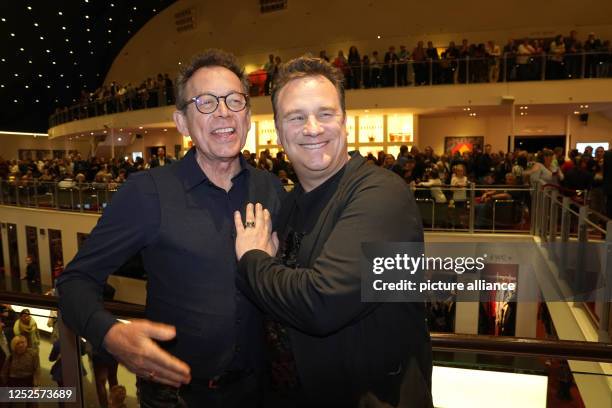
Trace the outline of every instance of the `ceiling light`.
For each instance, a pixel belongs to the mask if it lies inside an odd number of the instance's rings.
[[[32,64],[32,60],[28,60],[28,63],[31,64]]]
[[[111,30],[110,29],[106,30],[109,32],[107,33],[111,33]]]
[[[133,10],[137,10],[137,7],[135,6],[134,5]]]
[[[42,36],[40,36],[40,40],[44,40],[44,37]]]
[[[66,40],[64,41],[69,42],[69,39],[67,38],[64,39]]]
[[[18,103],[18,100],[16,99],[14,99],[14,103]]]
[[[15,37],[15,34],[14,33],[10,33],[10,34],[11,37]]]
[[[35,102],[38,103],[39,101],[39,99],[36,99]]]
[[[575,116],[576,115],[580,114],[580,112],[578,111],[574,111]]]
[[[34,25],[36,27],[38,27],[38,23],[35,22]]]
[[[87,15],[83,16],[86,18],[84,19],[89,19],[89,16]]]
[[[91,40],[87,40],[89,41],[87,42],[91,44],[92,41]]]
[[[42,77],[43,75],[39,73],[38,76],[38,77]]]
[[[109,17],[108,20],[111,21],[112,21],[112,17]]]
[[[46,49],[46,52],[48,53],[52,52],[48,49]]]
[[[589,105],[587,105],[583,106],[587,109],[589,108]]]
[[[139,130],[140,128],[142,131],[143,127],[144,126],[139,126]]]
[[[58,15],[62,16],[64,14],[60,11],[59,10]]]
[[[56,61],[52,61],[52,64],[55,65],[56,65]]]
[[[17,73],[15,73],[14,76],[17,77],[20,75]]]
[[[22,47],[21,46],[20,51],[24,51],[24,48]]]
[[[111,2],[110,7],[114,7],[114,4],[112,3]]]
[[[62,79],[64,75],[62,74],[60,74],[60,76]]]
[[[90,135],[94,135],[94,132],[90,132]]]
[[[167,132],[167,129],[163,129],[164,132]]]
[[[31,6],[27,6],[27,7],[28,10],[32,10],[32,7]]]
[[[117,139],[120,143],[122,140],[122,138],[120,137]]]
[[[1,19],[2,22],[6,22],[6,19],[5,18],[1,18]]]
[[[85,30],[88,32],[90,32],[90,29],[88,28]]]
[[[25,88],[28,89],[30,87],[27,85],[25,85]]]
[[[71,54],[73,54],[73,51],[71,50],[68,52]]]
[[[61,30],[66,30],[66,27],[64,26],[60,27],[63,29]]]
[[[6,86],[4,84],[0,84],[0,88],[4,88]]]
[[[52,87],[49,85],[47,85],[47,88],[50,89]]]
[[[6,62],[5,58],[2,58],[1,60],[2,62]]]
[[[379,35],[377,35],[377,39],[380,39],[382,37]]]

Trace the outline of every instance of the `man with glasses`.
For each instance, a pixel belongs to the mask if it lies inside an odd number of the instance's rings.
[[[251,168],[240,155],[250,126],[250,115],[247,78],[233,56],[218,50],[210,50],[198,56],[182,70],[176,82],[176,108],[174,119],[180,133],[191,137],[195,146],[177,163],[132,175],[116,195],[83,247],[59,278],[60,306],[64,320],[97,349],[106,350],[138,376],[139,397],[142,407],[257,407],[259,401],[264,339],[260,312],[235,287],[237,265],[234,249],[235,231],[232,212],[245,208],[247,202],[262,202],[272,214],[276,213],[282,188],[273,175]],[[135,254],[140,254],[148,277],[146,313],[147,320],[121,323],[102,307],[101,292],[107,277]]]
[[[271,317],[268,339],[272,339],[274,384],[278,391],[278,400],[265,407],[356,407],[360,406],[431,407],[431,348],[423,303],[362,303],[360,266],[363,242],[423,242],[423,231],[419,213],[410,189],[402,179],[376,166],[367,165],[365,159],[356,152],[348,154],[344,91],[341,73],[323,60],[304,57],[289,62],[281,68],[273,85],[272,98],[278,140],[291,161],[300,183],[284,200],[279,214],[278,235],[273,232],[270,216],[261,205],[247,205],[246,217],[247,229],[242,224],[243,216],[236,211],[236,254],[239,259],[240,289]]]

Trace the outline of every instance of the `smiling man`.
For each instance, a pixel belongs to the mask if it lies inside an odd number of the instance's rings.
[[[423,242],[421,221],[412,193],[402,179],[376,166],[369,166],[358,153],[347,154],[346,117],[342,74],[323,60],[303,57],[289,62],[281,68],[273,86],[272,99],[278,139],[292,163],[300,183],[282,202],[278,234],[271,233],[270,214],[260,205],[247,207],[245,229],[241,214],[235,213],[237,233],[236,247],[240,274],[239,287],[272,318],[267,327],[276,359],[272,363],[276,393],[267,406],[355,407],[372,402],[396,406],[431,407],[431,349],[423,305],[415,303],[361,303],[360,259],[362,242]]]
[[[233,212],[245,208],[247,202],[262,202],[274,215],[280,203],[281,185],[272,174],[253,169],[240,155],[250,126],[250,112],[246,77],[233,56],[219,50],[210,50],[198,56],[180,73],[176,83],[177,109],[173,117],[180,133],[191,136],[195,146],[178,163],[134,174],[118,192],[81,250],[59,278],[60,306],[64,320],[96,348],[106,350],[138,376],[139,398],[142,407],[258,407],[260,400],[260,378],[264,357],[263,327],[260,312],[235,288],[237,265],[235,258]],[[103,308],[102,289],[107,277],[135,254],[140,254],[148,277],[147,289],[146,320],[123,324]]]

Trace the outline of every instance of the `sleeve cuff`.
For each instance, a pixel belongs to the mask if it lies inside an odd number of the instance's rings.
[[[118,323],[117,319],[109,312],[105,310],[101,310],[94,313],[89,320],[85,331],[86,335],[86,339],[90,341],[94,350],[99,350],[103,348],[104,337],[113,325]]]

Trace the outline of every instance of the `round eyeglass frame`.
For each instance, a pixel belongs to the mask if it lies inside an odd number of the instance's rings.
[[[209,93],[204,93],[193,97],[188,101],[183,104],[182,110],[186,109],[189,104],[194,103],[197,111],[203,114],[211,114],[215,112],[218,108],[220,103],[220,99],[223,99],[227,109],[233,112],[240,112],[244,110],[248,106],[249,102],[249,95],[241,92],[233,91],[224,96],[219,96]],[[211,96],[215,98],[217,102],[215,107],[212,111],[208,112],[204,112],[200,110],[200,106],[197,104],[197,100],[203,96]],[[235,110],[230,107],[227,103],[227,98],[234,94],[238,94],[243,96],[245,100],[245,104],[241,109]]]

